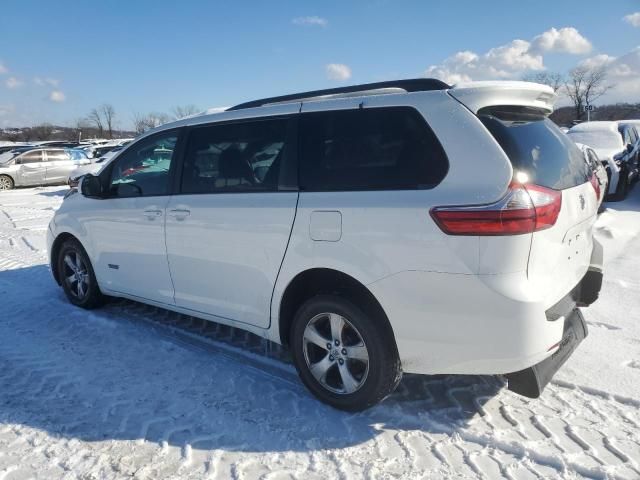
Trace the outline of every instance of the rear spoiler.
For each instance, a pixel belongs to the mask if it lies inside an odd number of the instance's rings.
[[[449,94],[476,114],[482,109],[488,107],[507,106],[526,107],[538,110],[548,116],[553,110],[553,105],[557,96],[550,86],[536,83],[520,81],[479,81],[456,84],[448,90]]]

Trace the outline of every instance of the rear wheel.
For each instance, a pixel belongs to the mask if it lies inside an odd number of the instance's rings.
[[[86,309],[91,309],[100,305],[103,299],[90,261],[86,252],[80,243],[76,239],[71,239],[64,242],[59,252],[58,261],[58,275],[64,291],[69,301],[73,304]]]
[[[10,190],[14,188],[14,182],[12,178],[6,175],[0,175],[0,190]]]
[[[315,296],[303,304],[295,315],[290,336],[295,366],[303,382],[316,397],[335,408],[350,411],[363,410],[381,401],[397,387],[402,375],[400,363],[392,336],[387,334],[383,319],[368,316],[354,304],[338,296],[332,295]]]

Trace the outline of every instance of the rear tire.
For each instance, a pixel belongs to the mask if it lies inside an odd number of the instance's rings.
[[[619,171],[619,179],[616,191],[614,198],[615,201],[621,201],[625,199],[627,195],[629,190],[629,186],[628,173],[625,167]]]
[[[7,175],[0,175],[0,191],[5,190],[9,190],[13,189],[15,185],[13,179]]]
[[[97,307],[102,304],[104,298],[99,288],[92,265],[86,252],[80,243],[74,239],[69,239],[63,243],[58,255],[58,274],[60,282],[67,297],[70,302],[75,305],[85,309],[92,309]]]
[[[318,399],[338,409],[349,411],[361,411],[378,403],[395,390],[402,377],[401,366],[393,336],[388,334],[386,319],[368,317],[360,307],[337,295],[319,295],[308,300],[298,310],[293,321],[290,334],[290,341],[295,366],[303,383]]]

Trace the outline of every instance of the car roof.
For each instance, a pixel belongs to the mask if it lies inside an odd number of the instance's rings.
[[[136,140],[148,137],[160,132],[182,127],[199,125],[220,121],[228,121],[291,114],[294,106],[298,106],[305,101],[317,102],[348,98],[364,97],[374,95],[404,95],[419,92],[448,91],[456,96],[469,96],[473,98],[480,92],[484,100],[497,97],[516,98],[522,102],[527,96],[525,103],[545,109],[549,114],[552,110],[552,103],[556,96],[550,86],[530,82],[516,81],[483,81],[462,83],[451,86],[437,79],[419,78],[379,82],[321,90],[310,91],[274,97],[269,97],[239,104],[224,110],[212,109],[158,126],[143,133]],[[506,96],[500,93],[506,91]]]
[[[619,122],[615,121],[593,121],[581,123],[572,127],[567,133],[582,132],[607,131],[618,133]]]

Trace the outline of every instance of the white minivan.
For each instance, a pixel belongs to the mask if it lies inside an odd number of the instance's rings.
[[[103,295],[127,298],[244,329],[290,347],[301,380],[321,400],[340,409],[360,410],[379,402],[397,387],[403,372],[426,374],[504,374],[512,391],[535,398],[588,332],[578,307],[595,302],[602,282],[602,249],[592,234],[598,206],[598,184],[578,148],[547,118],[556,96],[548,86],[522,82],[477,82],[452,86],[430,79],[413,79],[354,86],[270,98],[239,105],[221,113],[196,116],[159,127],[131,143],[98,176],[88,175],[81,180],[80,191],[67,197],[49,225],[48,242],[53,275],[73,304],[86,308],[98,306]]]

